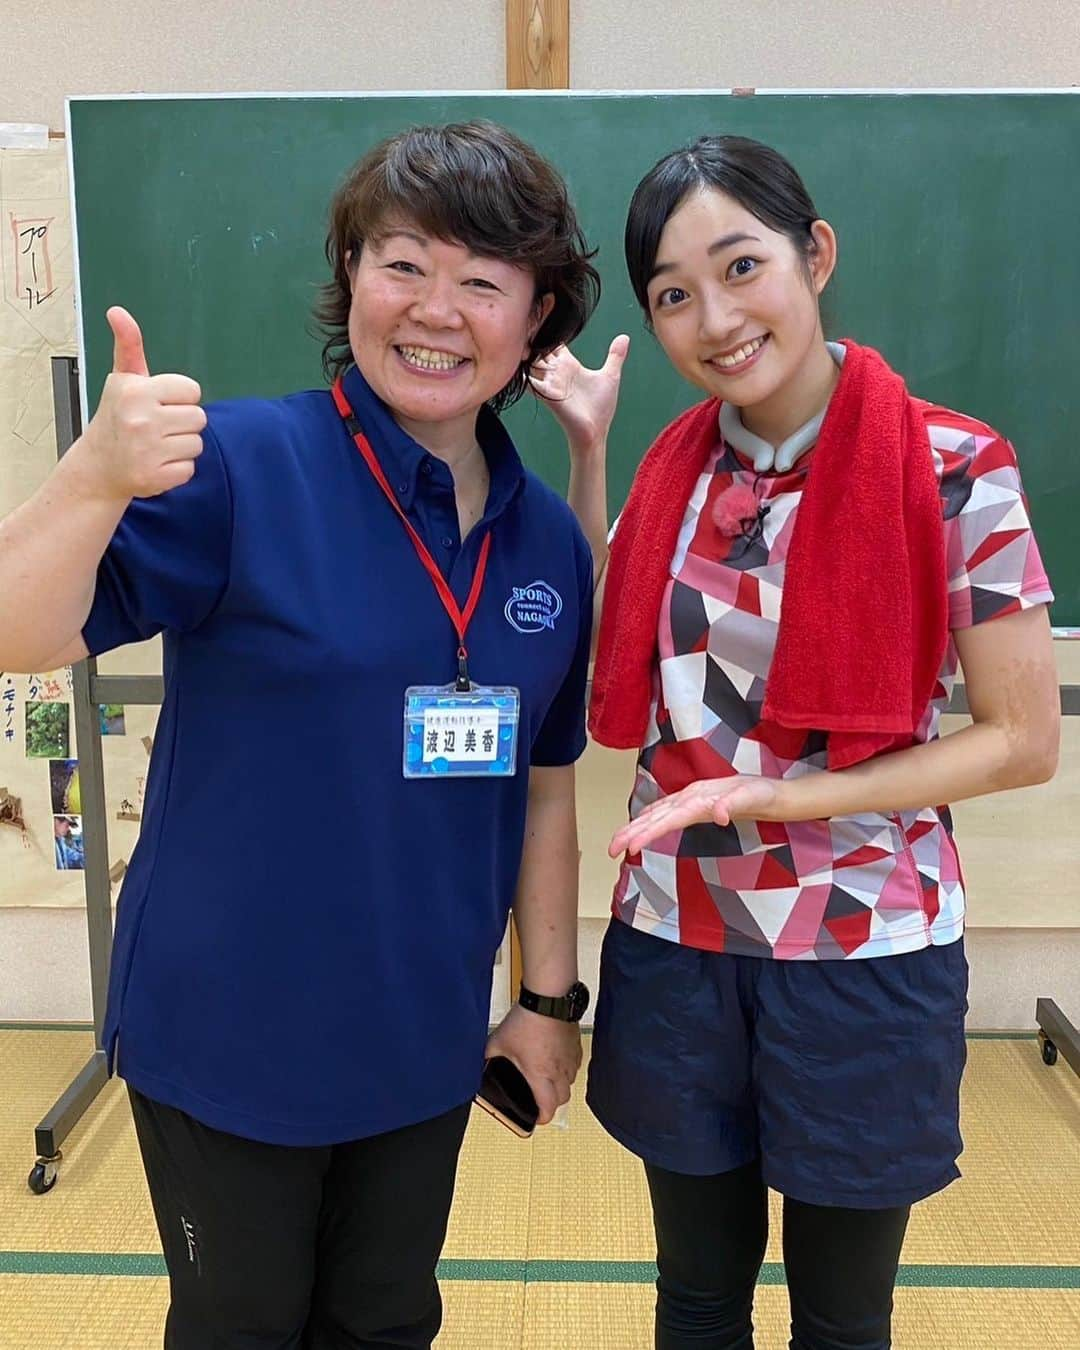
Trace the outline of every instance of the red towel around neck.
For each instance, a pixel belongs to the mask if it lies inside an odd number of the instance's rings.
[[[883,752],[909,746],[933,693],[947,642],[947,588],[940,494],[924,422],[902,379],[876,351],[845,340],[846,357],[813,453],[788,552],[776,648],[766,686],[762,720],[786,728],[827,732],[829,769],[841,769]],[[592,737],[615,749],[641,746],[648,719],[660,607],[688,500],[718,437],[719,401],[711,399],[684,412],[660,434],[639,467],[611,546],[589,720]]]

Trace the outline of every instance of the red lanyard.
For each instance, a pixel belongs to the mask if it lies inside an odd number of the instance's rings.
[[[466,632],[479,600],[485,576],[491,542],[490,529],[485,535],[464,612],[460,609],[436,562],[398,501],[369,443],[363,433],[343,390],[340,374],[333,384],[332,391],[335,404],[369,469],[403,523],[424,566],[430,575],[438,594],[458,636],[458,674],[456,687],[459,692],[467,692],[470,688],[465,641]]]

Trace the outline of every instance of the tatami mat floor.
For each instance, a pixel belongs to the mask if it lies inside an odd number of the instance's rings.
[[[964,1181],[917,1208],[904,1255],[894,1328],[897,1350],[1078,1350],[1080,1346],[1080,1085],[1064,1063],[1049,1071],[1030,1039],[972,1039],[964,1098]],[[467,1137],[443,1268],[446,1319],[438,1350],[646,1350],[651,1345],[652,1241],[646,1196],[638,1162],[604,1136],[577,1096],[571,1106],[568,1130],[549,1129],[523,1144],[477,1111]],[[154,1350],[159,1347],[167,1290],[123,1089],[111,1083],[67,1142],[58,1186],[48,1197],[33,1197],[26,1188],[34,1126],[86,1059],[91,1039],[85,1031],[0,1030],[0,1350]],[[760,1350],[786,1346],[786,1297],[775,1230],[756,1307]]]

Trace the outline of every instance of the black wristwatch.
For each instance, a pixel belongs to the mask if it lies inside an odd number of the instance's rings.
[[[555,1019],[573,1023],[579,1022],[589,1005],[590,993],[584,982],[576,981],[564,996],[556,997],[539,995],[522,985],[519,992],[518,1001],[524,1009]]]

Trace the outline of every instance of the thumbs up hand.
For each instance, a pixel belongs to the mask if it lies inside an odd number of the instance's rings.
[[[105,314],[114,337],[113,371],[106,378],[98,408],[83,435],[85,462],[101,495],[115,500],[157,496],[188,481],[194,475],[196,457],[202,452],[201,434],[208,420],[200,405],[201,389],[195,381],[181,374],[150,375],[138,323],[126,310],[113,306]]]
[[[115,306],[106,311],[106,319],[114,336],[114,348],[113,373],[149,376],[149,371],[145,356],[141,331],[132,315],[121,307]]]

